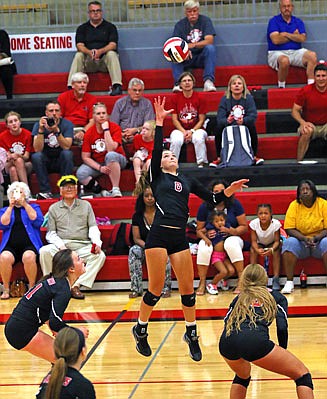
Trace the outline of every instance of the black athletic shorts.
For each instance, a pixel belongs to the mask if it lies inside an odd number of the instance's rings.
[[[145,245],[145,249],[156,248],[166,248],[169,255],[182,251],[189,248],[189,244],[186,238],[185,231],[184,229],[171,228],[160,226],[152,226],[148,234]]]
[[[38,326],[32,326],[24,321],[18,319],[12,316],[11,316],[7,322],[5,326],[5,335],[9,344],[15,348],[19,350],[25,347],[32,339],[38,331]]]
[[[4,251],[8,251],[9,252],[14,256],[15,260],[15,264],[19,262],[22,262],[22,257],[25,251],[29,250],[33,251],[36,255],[36,261],[38,261],[38,252],[34,246],[34,245],[27,246],[23,248],[18,246],[14,248],[7,244],[4,248],[2,252]]]
[[[227,338],[224,330],[219,342],[219,350],[221,355],[230,360],[237,360],[241,358],[251,362],[262,358],[272,351],[275,345],[273,341],[270,340],[265,331],[260,331],[252,329],[246,329],[237,332],[233,331]]]

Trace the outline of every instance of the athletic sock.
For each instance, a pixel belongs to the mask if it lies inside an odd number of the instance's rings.
[[[278,87],[281,88],[285,88],[286,81],[285,83],[285,81],[281,82],[283,81],[278,81]]]

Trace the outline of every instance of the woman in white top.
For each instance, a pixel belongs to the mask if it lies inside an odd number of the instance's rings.
[[[258,256],[272,256],[273,260],[273,271],[274,273],[272,290],[280,290],[279,280],[280,260],[281,249],[280,242],[280,234],[281,222],[272,217],[272,209],[270,204],[259,204],[257,208],[257,218],[251,221],[249,225],[251,233],[250,264],[256,264]]]

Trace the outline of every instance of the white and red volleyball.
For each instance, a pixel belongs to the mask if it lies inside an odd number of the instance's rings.
[[[180,63],[184,61],[188,58],[189,53],[189,49],[186,41],[179,37],[173,37],[171,38],[170,38],[164,43],[163,48],[163,52],[164,56],[168,61],[176,63]]]

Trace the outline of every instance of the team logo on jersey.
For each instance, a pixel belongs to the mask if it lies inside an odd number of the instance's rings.
[[[203,32],[199,29],[192,29],[187,36],[187,42],[195,43],[201,41],[203,36]]]
[[[102,139],[97,139],[93,145],[91,145],[92,150],[95,150],[95,152],[100,153],[101,153],[106,151],[106,147],[104,139],[100,138]]]
[[[176,182],[174,183],[175,189],[176,192],[181,192],[182,190],[182,183],[180,182]]]
[[[47,139],[45,139],[45,141],[50,148],[58,148],[59,146],[59,145],[56,134],[52,133],[49,133]]]
[[[17,141],[19,142],[14,142],[11,147],[10,151],[11,153],[15,153],[21,155],[23,155],[25,152],[25,145],[21,142]]]

